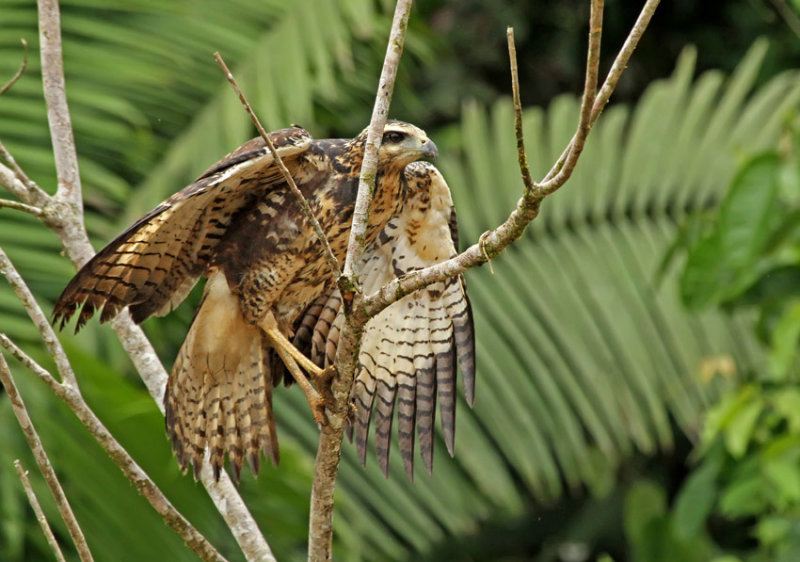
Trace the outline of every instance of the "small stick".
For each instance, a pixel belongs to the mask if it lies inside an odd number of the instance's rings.
[[[48,522],[27,476],[27,472],[23,469],[19,459],[15,459],[14,465],[20,480],[28,498],[29,504],[31,505],[42,530],[56,558],[60,562],[66,562],[64,556]]]
[[[4,85],[0,89],[0,96],[6,93],[20,78],[25,71],[27,67],[28,45],[27,41],[22,37],[20,40],[23,46],[23,59],[21,63],[20,67],[14,76]]]
[[[11,154],[2,142],[0,142],[0,157],[7,162],[13,172],[14,176],[25,187],[17,186],[11,181],[3,181],[12,193],[26,203],[33,204],[38,207],[43,207],[46,202],[50,199],[50,196],[39,187],[34,181],[30,179]]]
[[[527,196],[533,188],[534,184],[528,163],[524,140],[523,129],[522,108],[519,83],[518,69],[513,27],[509,26],[507,29],[507,40],[512,81],[512,91],[515,114],[515,130],[518,154],[518,161],[525,189],[525,195]]]
[[[0,381],[6,390],[15,415],[42,474],[54,499],[82,561],[89,562],[93,559],[84,535],[79,525],[61,485],[43,446],[12,376],[4,356],[0,353]],[[42,515],[39,524],[43,523],[43,529],[47,524]]]
[[[43,211],[39,208],[34,206],[19,202],[11,200],[4,199],[0,199],[0,208],[8,208],[21,211],[32,215],[38,217],[42,215]]]
[[[1,247],[0,249],[0,274],[4,275],[17,295],[40,334],[48,350],[55,362],[59,373],[64,381],[77,391],[78,385],[77,380],[63,348],[47,318],[44,314],[35,298],[26,284]]]
[[[114,462],[142,495],[146,498],[168,526],[178,533],[188,547],[206,561],[222,562],[226,560],[190,522],[173,506],[169,500],[131,456],[114,437],[83,399],[78,390],[58,382],[51,374],[32,359],[5,335],[0,333],[0,345],[8,350],[41,380],[67,405]],[[275,561],[270,551],[257,559],[269,561]],[[204,480],[213,478],[206,462],[208,473],[204,476]],[[4,356],[0,355],[0,367],[5,364]]]
[[[341,273],[338,261],[331,248],[326,235],[323,231],[307,200],[297,186],[294,180],[274,146],[266,131],[247,100],[234,77],[219,53],[215,52],[214,57],[227,78],[271,153],[290,189],[297,199],[305,218],[310,222],[322,246],[325,258],[335,278],[339,278]]]

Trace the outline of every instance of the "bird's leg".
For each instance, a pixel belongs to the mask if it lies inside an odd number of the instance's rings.
[[[294,379],[303,390],[313,411],[315,422],[320,423],[325,423],[324,408],[326,403],[333,404],[330,389],[330,383],[334,370],[333,366],[323,369],[318,366],[295,347],[291,341],[278,329],[274,316],[270,314],[259,323],[263,331]],[[302,370],[306,371],[316,383],[322,394],[315,388],[304,374]]]
[[[267,337],[288,370],[297,383],[304,392],[311,407],[315,423],[322,424],[326,423],[325,410],[325,402],[318,391],[314,387],[303,373],[293,355],[289,350],[293,348],[297,351],[291,343],[287,341],[291,347],[286,347],[281,340],[276,337],[276,332],[282,336],[279,332],[270,330],[266,332]]]

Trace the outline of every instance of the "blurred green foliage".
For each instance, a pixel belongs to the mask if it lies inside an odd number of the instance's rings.
[[[792,66],[800,59],[800,42],[771,2],[738,0],[722,4],[683,1],[663,2],[610,107],[595,128],[571,183],[549,200],[525,238],[492,264],[467,274],[478,330],[478,392],[474,411],[459,403],[456,458],[437,455],[434,475],[406,481],[396,452],[386,481],[371,461],[365,471],[345,445],[337,501],[335,556],[345,560],[702,560],[730,551],[714,532],[753,528],[735,518],[758,516],[757,538],[770,554],[792,544],[790,447],[772,472],[790,489],[758,493],[759,506],[741,490],[721,508],[723,492],[754,473],[738,474],[746,460],[763,456],[790,417],[799,313],[793,299],[794,188],[787,181],[787,126],[800,101],[800,81]],[[368,121],[391,18],[391,1],[118,0],[66,0],[62,3],[67,86],[79,153],[90,235],[97,247],[252,134],[247,118],[210,56],[222,52],[268,129],[300,122],[318,137],[353,135]],[[520,194],[505,48],[505,25],[516,27],[529,155],[535,174],[543,175],[573,133],[582,78],[588,4],[584,2],[420,1],[414,13],[393,104],[393,115],[427,128],[442,150],[439,165],[452,188],[465,244],[505,217]],[[11,366],[98,560],[194,559],[63,407],[18,364]],[[103,420],[183,512],[231,559],[241,559],[232,538],[201,489],[176,469],[158,412],[110,331],[93,321],[77,336],[61,335],[86,395]],[[317,431],[296,388],[277,395],[282,466],[242,480],[241,491],[281,561],[304,559],[309,489]],[[33,178],[52,193],[55,182],[39,74],[35,5],[27,2],[0,0],[0,76],[12,76],[20,62],[19,36],[33,45],[27,74],[0,101],[0,137]],[[4,395],[0,395],[0,560],[39,560],[50,556],[10,465],[14,457],[34,468]],[[47,310],[73,272],[54,236],[26,216],[4,209],[0,211],[0,242]],[[9,286],[0,282],[0,327],[46,366],[52,366]],[[168,367],[184,337],[196,296],[174,313],[143,325]],[[685,217],[705,213],[680,235],[687,245],[705,241],[707,262],[690,257],[703,270],[687,282],[672,261],[663,265],[659,287],[652,280]],[[606,1],[605,66],[623,38],[642,2]],[[40,478],[33,483],[63,545],[68,537]],[[694,472],[684,466],[689,440],[701,439],[708,445]],[[710,407],[721,413],[717,425],[702,422]],[[713,225],[717,207],[732,231]],[[680,298],[696,301],[693,313],[682,310]],[[745,373],[785,373],[765,380]],[[740,160],[760,154],[748,168]],[[765,476],[757,486],[776,486]]]
[[[723,199],[713,212],[693,216],[675,243],[686,256],[680,279],[681,295],[686,306],[695,311],[717,306],[729,311],[751,309],[758,315],[752,327],[767,349],[766,361],[760,368],[746,372],[741,384],[733,387],[708,409],[695,457],[697,464],[683,484],[670,514],[676,534],[687,540],[716,540],[731,560],[788,562],[800,557],[800,404],[798,348],[800,341],[800,277],[800,217],[797,210],[800,199],[800,118],[795,111],[788,115],[782,136],[771,150],[744,157]],[[716,519],[736,528],[745,541],[732,544],[727,537],[706,532]],[[646,544],[657,549],[662,538],[645,539]],[[730,370],[724,368],[710,376],[730,376]]]

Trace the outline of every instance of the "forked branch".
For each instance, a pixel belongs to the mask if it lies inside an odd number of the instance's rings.
[[[430,284],[460,274],[493,258],[509,245],[521,237],[529,223],[537,216],[543,199],[561,187],[570,177],[590,131],[607,103],[655,11],[661,0],[647,0],[611,68],[602,86],[594,97],[583,95],[580,112],[581,118],[575,134],[563,153],[541,182],[532,182],[526,161],[521,160],[521,170],[524,187],[523,196],[509,216],[500,226],[485,233],[479,243],[474,244],[456,257],[433,266],[415,271],[394,280],[363,300],[363,316],[371,317],[402,297]],[[591,20],[594,24],[591,28],[590,35],[586,84],[592,84],[591,74],[597,73],[602,16],[599,12],[602,8],[602,0],[593,0]],[[522,134],[522,113],[518,94],[515,94],[515,126],[518,146],[524,151],[524,140]],[[517,85],[515,50],[511,48],[512,83]],[[587,123],[585,117],[590,106],[591,110]]]

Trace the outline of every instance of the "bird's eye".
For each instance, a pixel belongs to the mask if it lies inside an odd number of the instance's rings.
[[[383,142],[399,143],[405,138],[405,134],[401,132],[395,131],[390,131],[383,134]]]

